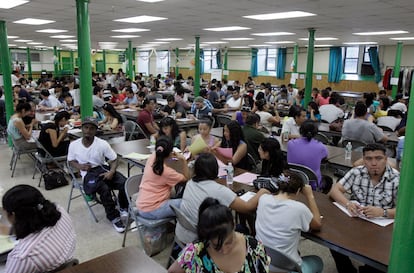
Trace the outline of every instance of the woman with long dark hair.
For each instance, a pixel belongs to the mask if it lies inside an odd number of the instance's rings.
[[[30,150],[36,148],[36,144],[28,141],[32,136],[33,125],[37,122],[36,119],[32,119],[31,123],[26,126],[23,120],[24,118],[32,113],[32,107],[28,102],[18,103],[15,110],[16,112],[11,116],[8,124],[7,131],[8,135],[12,137],[14,143],[17,147]]]
[[[69,127],[68,122],[70,118],[70,114],[66,111],[61,111],[56,114],[54,118],[54,123],[47,123],[43,125],[39,137],[39,141],[43,146],[51,155],[55,157],[67,155],[70,142],[69,140],[65,140]],[[45,157],[45,155],[43,150],[39,150],[40,154]]]
[[[74,229],[70,218],[65,209],[45,199],[38,189],[28,185],[17,185],[7,191],[2,198],[2,205],[12,226],[16,236],[19,242],[9,254],[7,260],[5,273],[39,273],[53,270],[73,258],[76,243]]]
[[[286,165],[280,144],[277,139],[273,138],[266,138],[260,145],[258,149],[259,155],[262,162],[262,167],[261,176],[267,176],[278,177],[283,171]]]
[[[101,127],[105,130],[112,130],[119,129],[123,122],[121,115],[116,111],[112,104],[106,103],[102,106],[102,107],[105,118],[101,121],[99,123],[100,127]]]
[[[170,199],[171,190],[177,183],[186,182],[189,178],[189,171],[186,160],[182,154],[173,152],[173,145],[171,139],[166,136],[162,136],[157,139],[155,147],[155,151],[148,159],[144,170],[136,205],[142,217],[150,219],[160,219],[176,215],[170,207],[171,204],[180,207],[181,199]],[[168,161],[178,161],[181,168],[180,173],[167,165]]]
[[[170,137],[173,143],[173,147],[179,148],[183,152],[186,147],[186,142],[187,136],[185,131],[180,131],[178,126],[176,122],[173,118],[169,117],[165,117],[160,121],[159,126],[160,129],[156,135],[156,139],[161,136],[165,136]]]

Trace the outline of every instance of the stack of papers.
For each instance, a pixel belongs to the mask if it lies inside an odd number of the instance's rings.
[[[394,219],[385,218],[381,217],[372,218],[368,218],[365,216],[361,214],[360,213],[357,217],[373,223],[378,225],[384,227],[394,222]],[[333,202],[333,204],[339,208],[339,209],[350,217],[352,217],[352,216],[348,210],[343,206],[337,202]],[[360,204],[356,201],[350,201],[358,204]]]
[[[239,175],[233,178],[234,181],[245,184],[253,186],[253,180],[257,179],[257,177],[258,175],[253,173],[247,172],[244,173]]]
[[[232,148],[226,148],[218,147],[217,150],[220,154],[227,158],[232,159],[233,157],[233,153]]]
[[[134,152],[123,156],[125,158],[131,159],[134,160],[146,160],[152,155],[150,154],[142,154]]]
[[[194,142],[188,149],[191,153],[191,154],[195,156],[200,153],[206,148],[208,147],[204,140],[203,141],[202,137],[197,137]]]

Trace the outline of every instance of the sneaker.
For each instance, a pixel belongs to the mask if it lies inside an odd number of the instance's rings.
[[[126,228],[122,220],[118,217],[113,220],[112,221],[113,226],[116,231],[120,233],[123,233],[124,232]]]
[[[126,219],[127,219],[129,214],[128,212],[129,211],[125,209],[121,209],[119,210],[120,214],[120,217]]]

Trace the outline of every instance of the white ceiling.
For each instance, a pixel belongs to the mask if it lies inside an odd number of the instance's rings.
[[[414,3],[408,0],[272,0],[167,0],[156,3],[146,3],[133,0],[91,0],[89,6],[91,42],[92,48],[99,48],[98,42],[118,42],[117,48],[122,49],[128,47],[128,39],[118,39],[109,37],[128,33],[110,32],[114,29],[127,28],[147,28],[151,31],[134,33],[142,37],[131,39],[134,48],[159,38],[182,38],[182,41],[176,41],[155,47],[161,49],[184,47],[194,43],[196,34],[201,36],[201,43],[221,40],[223,38],[249,37],[256,40],[244,41],[230,41],[226,44],[214,45],[210,47],[225,47],[255,45],[273,41],[295,41],[301,46],[307,45],[307,41],[297,40],[308,36],[308,28],[316,28],[315,37],[336,37],[337,41],[316,41],[316,45],[321,44],[340,45],[344,42],[369,41],[384,45],[393,45],[398,42],[388,38],[414,36]],[[34,30],[49,28],[68,30],[67,35],[74,35],[76,40],[76,0],[32,0],[28,3],[8,10],[0,8],[0,19],[7,22],[8,35],[19,36],[19,39],[28,39],[37,42],[43,42],[45,46],[61,46],[64,42],[48,37],[57,34],[38,33]],[[304,11],[318,14],[310,17],[280,20],[260,21],[244,18],[242,16],[295,10]],[[167,17],[169,20],[137,24],[114,22],[113,20],[140,15]],[[358,36],[351,33],[370,31],[384,31],[386,30],[406,30],[409,34],[381,36]],[[57,22],[39,26],[21,25],[12,22],[29,17],[40,19],[48,19]],[[252,28],[248,30],[226,32],[214,32],[202,30],[204,27],[240,26]],[[274,32],[294,32],[295,35],[271,37],[252,36],[251,33]],[[30,46],[10,38],[8,43],[20,46]],[[414,41],[403,41],[404,44],[414,44]]]

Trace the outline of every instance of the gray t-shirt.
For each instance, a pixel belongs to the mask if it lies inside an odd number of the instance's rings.
[[[380,141],[384,136],[382,130],[372,123],[366,120],[356,118],[356,119],[345,120],[342,130],[342,136],[343,140],[356,140],[361,141],[367,144],[374,143]]]
[[[222,205],[229,206],[235,199],[237,195],[230,189],[212,180],[208,180],[197,182],[190,180],[186,185],[181,204],[180,208],[182,212],[186,215],[192,224],[197,225],[198,219],[198,212],[200,204],[208,197],[212,197],[217,199]],[[175,233],[177,237],[181,242],[186,243],[192,242],[197,239],[197,234],[187,230],[178,223],[177,222]]]
[[[261,241],[265,245],[280,250],[299,264],[301,264],[302,260],[298,252],[298,247],[301,231],[307,232],[313,216],[311,212],[307,206],[300,202],[288,199],[284,200],[276,198],[273,195],[265,194],[260,197],[257,209],[257,216],[255,224],[256,230],[256,238]]]

